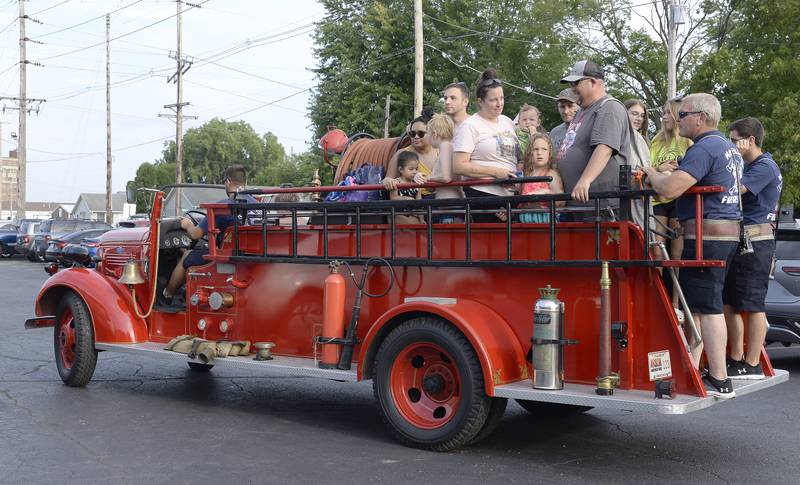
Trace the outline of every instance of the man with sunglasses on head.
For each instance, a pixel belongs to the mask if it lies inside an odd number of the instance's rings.
[[[767,320],[765,312],[765,303],[773,257],[775,253],[775,241],[772,224],[777,224],[778,205],[782,186],[782,177],[780,169],[770,154],[762,151],[765,132],[759,119],[748,117],[736,121],[728,127],[730,140],[735,143],[745,162],[744,170],[740,182],[744,228],[751,240],[753,252],[735,255],[726,279],[723,295],[724,311],[728,331],[729,353],[727,372],[731,379],[761,379],[765,377],[759,361],[767,331]],[[744,326],[743,317],[747,319],[747,348],[745,354],[744,343]]]
[[[619,184],[619,166],[628,163],[626,155],[630,141],[628,112],[620,102],[606,93],[603,69],[593,61],[585,60],[576,62],[568,74],[560,82],[564,84],[569,84],[581,108],[569,124],[556,156],[556,166],[563,180],[565,192],[571,193],[573,200],[568,202],[568,206],[592,208],[594,203],[589,203],[589,192],[615,191]],[[617,207],[619,202],[615,199],[603,199],[600,207]],[[584,215],[573,214],[571,220],[585,220]]]
[[[679,281],[689,307],[701,331],[703,343],[692,352],[693,361],[697,366],[704,345],[709,369],[702,377],[707,394],[723,399],[735,398],[735,392],[726,370],[727,329],[723,311],[723,288],[727,273],[738,246],[741,214],[739,195],[739,182],[744,162],[737,148],[717,130],[721,114],[720,102],[711,94],[698,93],[683,97],[678,114],[679,136],[692,139],[694,143],[688,150],[675,171],[663,173],[649,166],[644,167],[650,184],[658,194],[670,199],[676,199],[676,213],[681,225],[685,241],[681,260],[696,260],[696,244],[695,197],[682,195],[692,186],[723,186],[724,192],[705,194],[702,215],[703,259],[725,261],[725,267],[686,267],[681,269]]]

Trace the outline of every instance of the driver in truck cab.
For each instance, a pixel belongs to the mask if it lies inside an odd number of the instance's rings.
[[[187,269],[208,263],[202,256],[209,253],[207,247],[197,247],[189,251],[185,251],[172,273],[163,293],[164,300],[169,305],[178,289],[185,281]],[[238,201],[249,203],[259,202],[249,194],[237,195],[239,191],[244,189],[246,185],[246,168],[241,165],[232,165],[224,171],[224,184],[228,198],[216,202],[228,204]],[[202,220],[197,226],[190,218],[183,217],[180,222],[181,228],[185,230],[193,240],[198,240],[208,235],[208,225],[207,218]],[[217,244],[221,244],[222,236],[226,228],[232,225],[234,221],[232,214],[215,214],[215,226],[219,231]]]

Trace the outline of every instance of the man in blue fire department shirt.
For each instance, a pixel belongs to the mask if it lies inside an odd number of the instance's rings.
[[[728,128],[731,141],[735,143],[745,162],[741,185],[744,228],[752,242],[753,252],[748,254],[736,254],[726,279],[723,299],[730,351],[727,363],[727,372],[732,379],[763,379],[764,375],[760,362],[761,352],[767,330],[767,321],[765,311],[765,302],[773,256],[775,252],[775,241],[772,223],[777,224],[776,217],[782,184],[782,176],[778,166],[770,154],[761,151],[765,134],[763,126],[757,118],[747,117],[734,122]],[[747,352],[744,351],[744,334],[743,313],[747,313]]]
[[[661,173],[648,166],[644,167],[651,185],[658,194],[671,199],[680,197],[676,203],[677,216],[680,221],[686,241],[681,258],[685,260],[696,259],[694,196],[681,196],[693,185],[718,185],[726,189],[721,193],[711,193],[704,196],[703,223],[703,259],[726,261],[725,267],[689,267],[681,269],[679,279],[689,307],[702,333],[703,343],[693,351],[693,362],[697,365],[704,346],[708,363],[708,371],[702,377],[707,394],[722,399],[735,398],[735,392],[726,371],[726,358],[727,329],[723,313],[722,295],[725,278],[738,244],[740,218],[738,180],[742,171],[743,161],[735,146],[716,129],[722,113],[719,101],[711,94],[697,93],[683,98],[678,115],[681,136],[691,138],[694,142],[676,170],[670,174]]]

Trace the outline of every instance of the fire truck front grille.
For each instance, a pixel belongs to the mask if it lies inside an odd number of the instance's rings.
[[[110,276],[118,278],[121,276],[124,264],[131,259],[131,255],[126,253],[106,253],[104,257],[103,268],[104,273]]]

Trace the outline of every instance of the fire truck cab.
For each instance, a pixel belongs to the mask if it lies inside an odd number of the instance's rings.
[[[670,267],[720,265],[720,261],[666,261],[651,257],[650,230],[625,219],[630,201],[652,196],[652,191],[623,188],[619,192],[592,194],[594,217],[588,222],[557,222],[556,202],[570,199],[566,194],[452,200],[203,204],[210,222],[206,263],[189,271],[182,299],[168,306],[157,297],[176,261],[175,252],[190,248],[192,241],[163,210],[164,191],[150,191],[152,206],[150,226],[115,230],[104,234],[95,268],[86,267],[78,256],[74,267],[54,273],[43,285],[26,328],[54,327],[55,361],[64,383],[81,387],[91,380],[98,351],[139,353],[187,364],[194,370],[207,371],[216,366],[242,366],[280,374],[346,381],[372,380],[379,413],[393,435],[407,445],[446,451],[487,437],[502,418],[508,399],[515,399],[531,413],[579,413],[595,407],[679,415],[717,404],[707,396],[690,353],[689,330],[678,322],[660,274]],[[766,379],[735,384],[739,396],[786,381],[789,373],[772,368],[767,353],[761,352]],[[549,203],[550,223],[520,223],[515,216],[519,202]],[[506,211],[507,222],[473,223],[470,214],[499,210]],[[394,216],[404,211],[422,215],[425,224],[396,224]],[[600,200],[619,200],[616,221],[603,216]],[[328,192],[341,187],[262,189],[261,194],[285,191]],[[459,212],[464,223],[437,224],[437,213]],[[220,232],[214,223],[215,214],[233,214],[233,225]],[[698,204],[711,188],[694,188]]]

